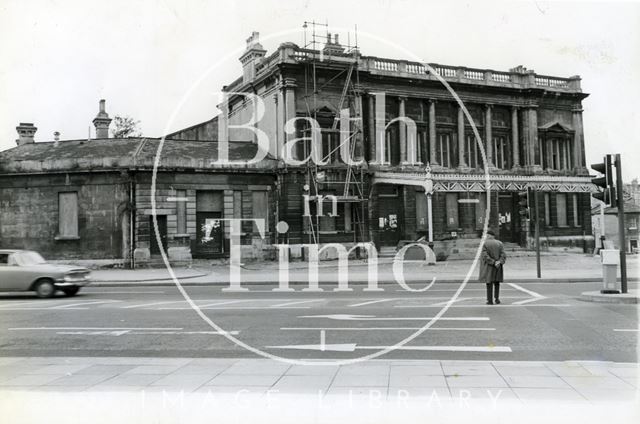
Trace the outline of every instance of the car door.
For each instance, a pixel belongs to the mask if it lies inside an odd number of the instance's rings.
[[[16,253],[8,254],[7,263],[5,264],[0,264],[0,285],[1,289],[6,291],[23,290],[28,290],[32,282],[32,273],[26,268],[19,265],[15,258]]]

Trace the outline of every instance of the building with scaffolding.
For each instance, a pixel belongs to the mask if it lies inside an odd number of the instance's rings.
[[[357,46],[342,45],[337,34],[333,35],[313,24],[311,39],[303,48],[293,43],[283,43],[269,56],[254,32],[247,42],[247,49],[240,58],[243,75],[223,88],[230,96],[221,109],[226,124],[237,125],[249,122],[253,106],[242,93],[252,93],[264,100],[264,116],[254,125],[268,136],[270,156],[278,159],[273,171],[277,178],[273,222],[287,222],[287,234],[270,234],[270,243],[285,242],[291,245],[338,243],[348,246],[360,242],[373,242],[381,250],[394,250],[407,241],[422,239],[450,253],[476,247],[485,224],[498,232],[500,240],[527,248],[533,245],[533,216],[518,209],[518,193],[531,188],[540,193],[537,207],[542,245],[593,248],[590,214],[590,181],[586,167],[581,103],[588,95],[582,92],[578,75],[567,78],[540,75],[519,65],[507,72],[363,56]],[[309,136],[318,129],[321,140],[317,159],[294,165],[285,160],[287,143]],[[205,139],[217,130],[221,119],[214,119],[167,136],[176,139]],[[257,143],[255,131],[229,129],[229,139]],[[309,141],[297,141],[293,154],[299,161],[314,155]],[[464,102],[468,115],[441,81],[445,80]],[[472,119],[482,140],[478,140],[468,119]],[[320,127],[315,129],[306,118],[312,118]],[[485,163],[490,177],[485,177]]]

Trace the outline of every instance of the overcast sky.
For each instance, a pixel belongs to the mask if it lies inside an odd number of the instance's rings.
[[[607,3],[510,1],[431,2],[414,0],[308,1],[245,0],[241,1],[169,0],[126,1],[48,0],[0,0],[0,151],[15,146],[17,123],[32,122],[38,127],[36,141],[51,141],[54,131],[61,131],[63,139],[85,138],[98,109],[98,100],[105,97],[109,115],[129,115],[139,120],[145,136],[161,136],[166,128],[176,129],[206,120],[216,114],[216,91],[239,76],[242,69],[237,57],[251,31],[259,31],[268,53],[287,39],[302,45],[301,27],[304,20],[322,21],[343,29],[358,26],[362,54],[409,59],[407,51],[427,62],[504,70],[520,64],[543,74],[566,77],[580,74],[583,90],[591,95],[583,102],[587,163],[599,161],[603,153],[623,153],[626,180],[640,175],[634,162],[640,155],[638,97],[640,93],[640,3]],[[203,76],[202,82],[185,99],[185,94]],[[272,34],[288,30],[293,32],[277,37]],[[341,42],[348,34],[341,31]],[[367,33],[386,40],[376,40]]]

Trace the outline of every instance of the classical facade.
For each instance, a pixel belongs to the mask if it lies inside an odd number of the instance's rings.
[[[396,246],[403,241],[424,238],[435,242],[454,239],[478,238],[486,220],[502,240],[531,247],[533,223],[518,208],[518,193],[533,188],[539,192],[540,235],[543,245],[592,246],[589,193],[593,191],[585,164],[582,101],[588,96],[581,90],[579,76],[565,78],[540,75],[519,65],[507,72],[387,59],[362,55],[357,49],[347,49],[329,34],[327,43],[315,50],[286,42],[268,56],[255,33],[247,40],[247,49],[240,59],[244,74],[225,88],[230,98],[220,106],[220,118],[187,129],[192,135],[226,125],[230,139],[257,141],[255,131],[233,127],[247,122],[254,109],[249,94],[258,94],[264,103],[264,116],[254,126],[268,135],[270,154],[279,160],[279,220],[287,222],[289,243],[318,243],[372,241],[379,246]],[[322,166],[311,162],[294,166],[284,160],[288,144],[315,131],[305,119],[312,118],[320,126]],[[326,204],[322,216],[316,216],[318,198],[326,202],[330,195],[338,199],[337,217]],[[298,141],[292,151],[297,160],[312,154],[308,141]],[[340,149],[347,144],[349,158],[362,163],[348,164]],[[450,86],[461,102],[443,84]]]

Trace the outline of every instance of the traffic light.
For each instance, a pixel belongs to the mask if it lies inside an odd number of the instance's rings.
[[[615,183],[613,179],[612,165],[612,155],[605,155],[602,163],[592,164],[591,168],[597,172],[604,175],[591,179],[591,182],[598,187],[602,189],[597,192],[592,194],[592,197],[603,202],[608,206],[614,206],[616,202],[616,192]]]
[[[528,219],[531,217],[530,211],[529,200],[529,190],[522,192],[518,192],[518,211],[521,217]]]

